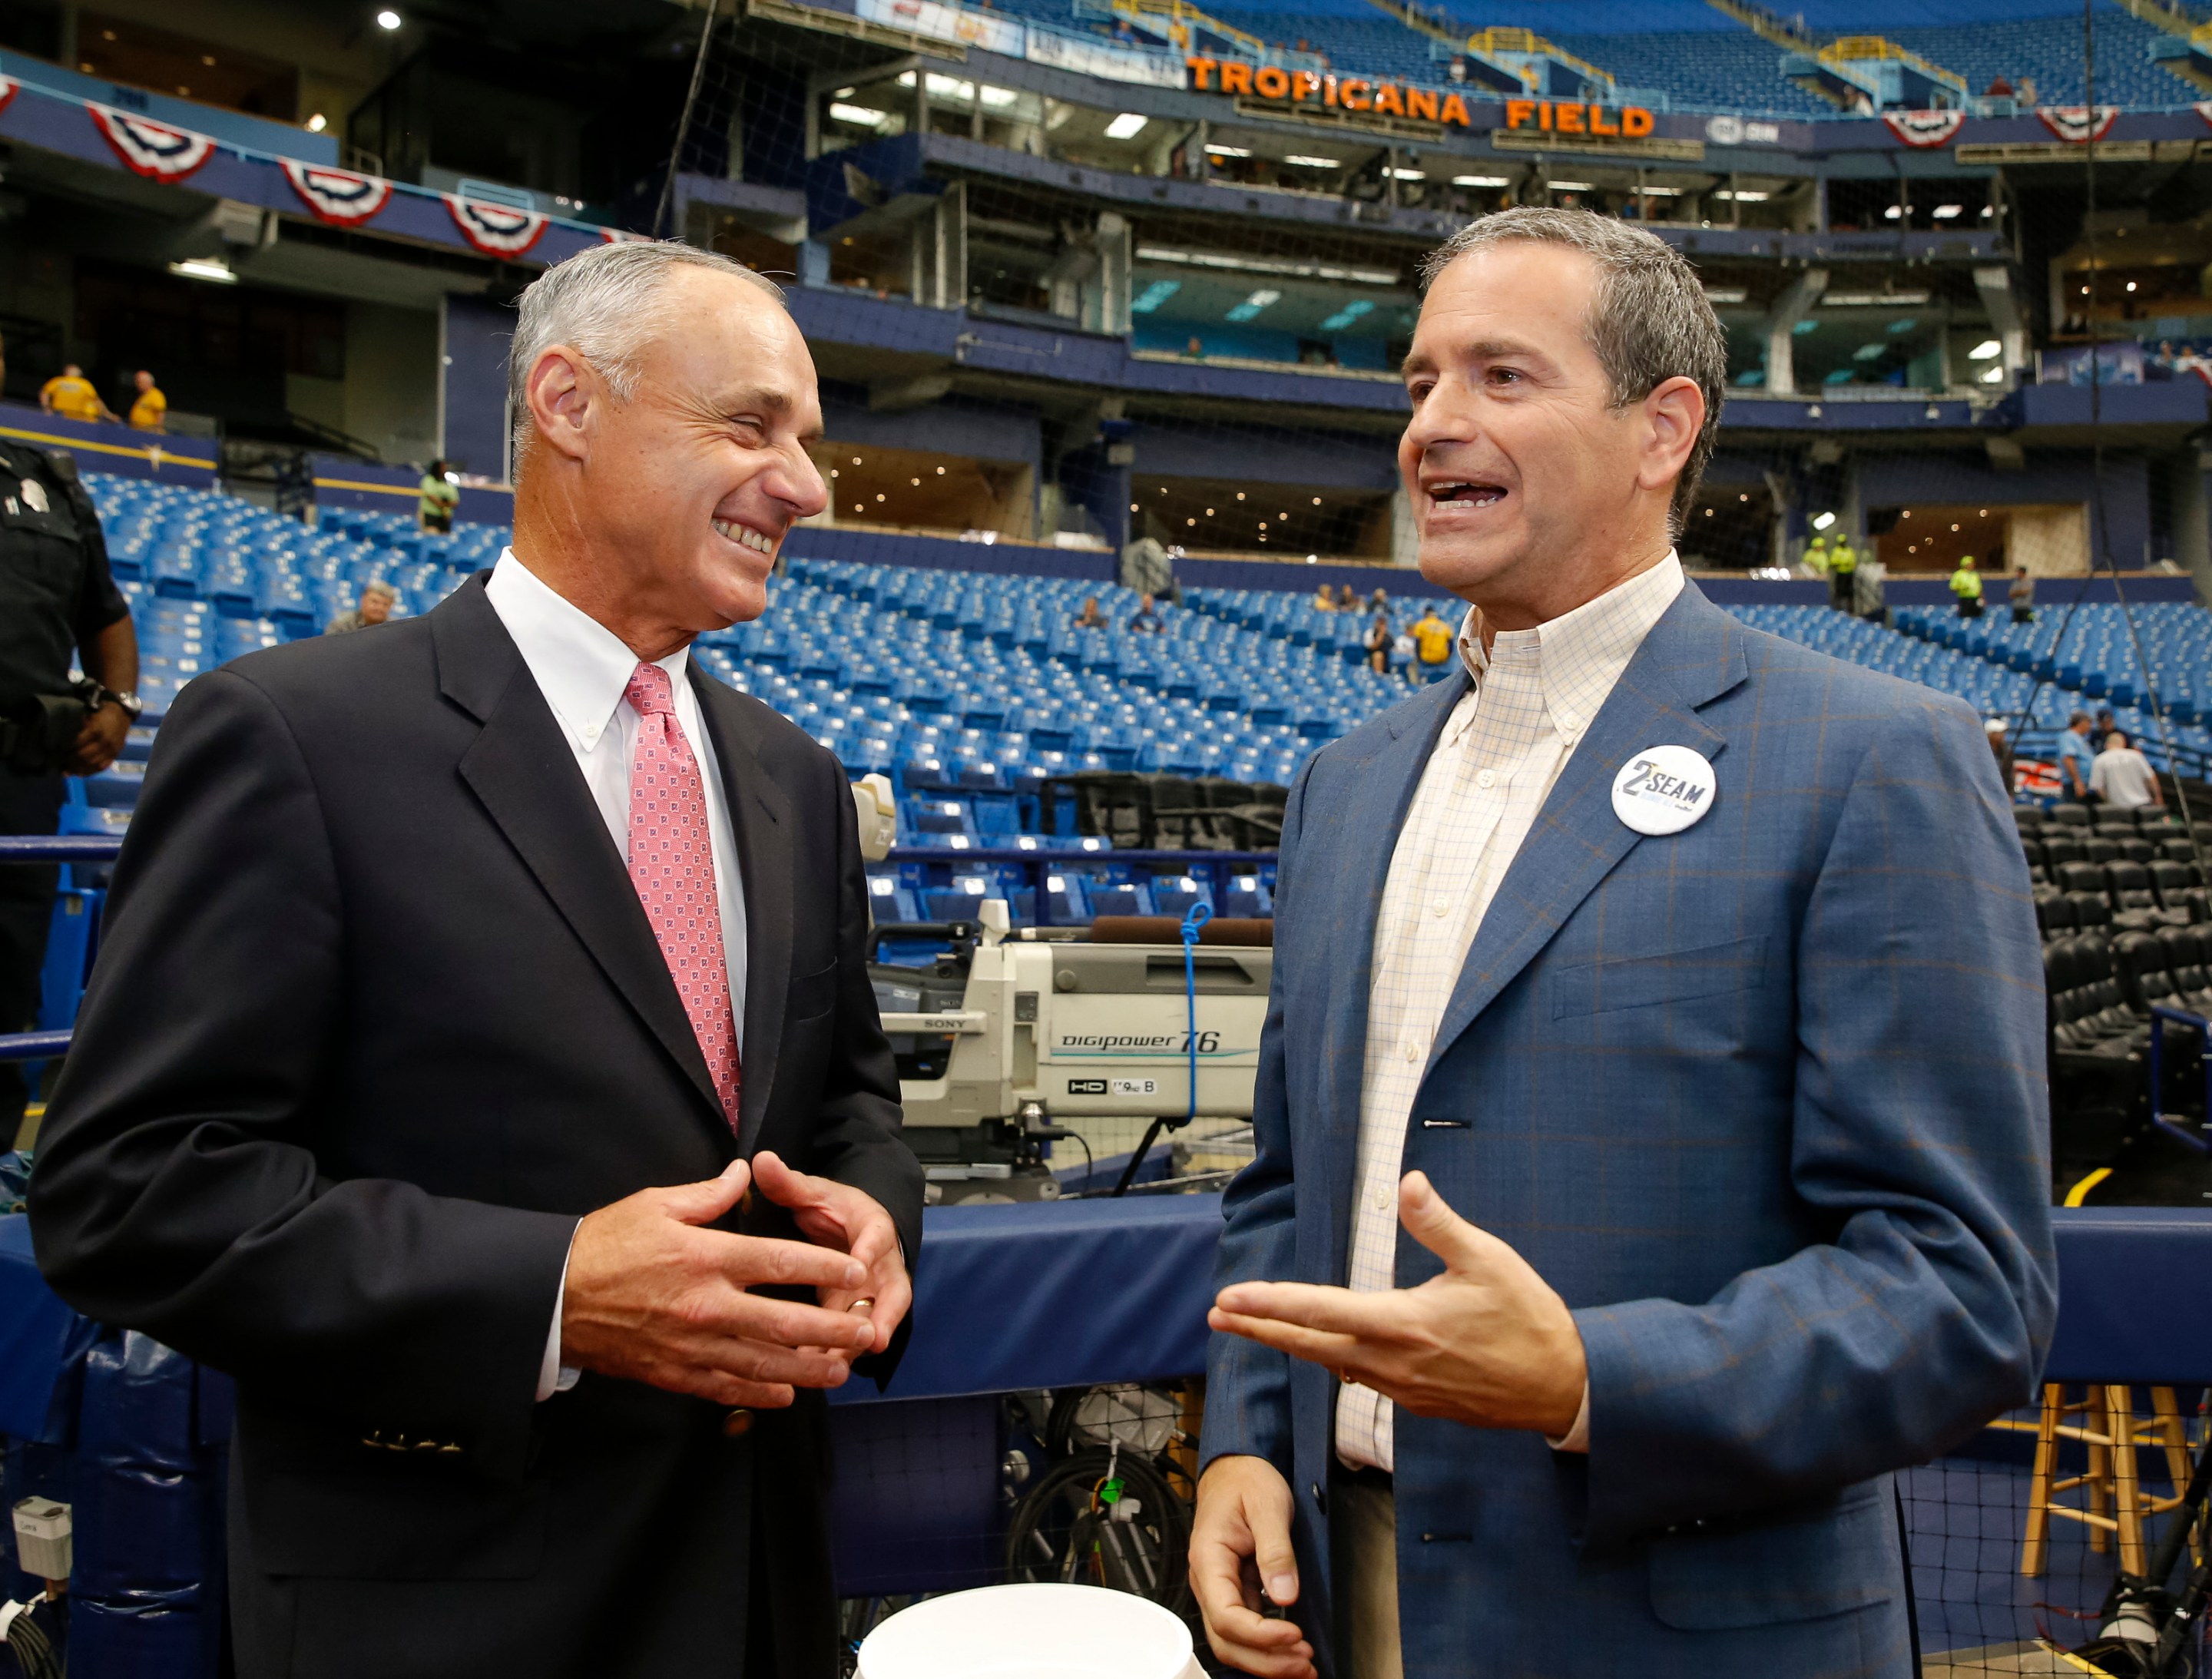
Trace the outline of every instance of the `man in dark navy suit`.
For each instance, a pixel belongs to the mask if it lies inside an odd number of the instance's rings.
[[[238,1378],[231,1526],[238,1668],[248,1678],[539,1674],[830,1679],[836,1671],[821,1392],[895,1349],[919,1236],[922,1174],[901,1139],[896,1077],[866,972],[865,885],[848,785],[838,763],[793,726],[690,664],[696,635],[759,615],[781,538],[827,500],[806,449],[821,428],[811,360],[775,289],[732,263],[682,246],[617,245],[570,259],[524,294],[510,368],[519,473],[514,548],[428,616],[256,654],[195,680],[169,713],[117,873],[107,943],[44,1138],[30,1208],[40,1260],[57,1290],[91,1316],[145,1330]]]

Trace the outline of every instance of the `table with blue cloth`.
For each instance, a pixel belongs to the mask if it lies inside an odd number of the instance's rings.
[[[840,1591],[859,1597],[969,1584],[994,1569],[1002,1525],[1000,1395],[1012,1391],[1172,1380],[1202,1370],[1220,1196],[1197,1195],[930,1209],[926,1217],[910,1349],[887,1390],[859,1382],[832,1396]],[[23,1218],[0,1218],[0,1433],[8,1436],[8,1502],[30,1490],[73,1494],[80,1511],[75,1616],[114,1647],[143,1651],[142,1664],[110,1660],[100,1670],[173,1679],[206,1670],[188,1658],[211,1648],[204,1608],[220,1603],[220,1462],[228,1428],[228,1383],[145,1339],[95,1329],[56,1299],[36,1274]],[[2047,1374],[2053,1382],[2212,1383],[2212,1210],[2153,1208],[2057,1209],[2062,1307]]]

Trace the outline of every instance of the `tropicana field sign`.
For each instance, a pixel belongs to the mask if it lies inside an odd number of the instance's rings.
[[[1291,107],[1310,101],[1324,108],[1383,114],[1471,128],[1473,125],[1465,99],[1456,91],[1272,65],[1255,65],[1238,60],[1194,56],[1186,58],[1191,90],[1279,100]],[[1507,100],[1506,128],[1613,138],[1649,137],[1656,125],[1649,108],[1550,100]]]

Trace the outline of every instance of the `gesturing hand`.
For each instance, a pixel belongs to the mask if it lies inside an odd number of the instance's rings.
[[[757,1187],[771,1201],[792,1212],[800,1230],[809,1241],[849,1255],[866,1272],[858,1284],[841,1284],[821,1290],[818,1297],[823,1308],[845,1313],[864,1298],[873,1302],[866,1317],[852,1316],[872,1327],[874,1339],[860,1351],[884,1351],[912,1304],[912,1288],[895,1226],[887,1210],[866,1193],[833,1180],[795,1171],[771,1151],[757,1154],[752,1163]]]
[[[1208,1319],[1212,1329],[1245,1336],[1364,1384],[1415,1414],[1489,1427],[1536,1430],[1556,1439],[1571,1430],[1582,1403],[1588,1372],[1580,1335],[1564,1301],[1510,1245],[1455,1215],[1421,1172],[1411,1172],[1400,1183],[1400,1217],[1408,1232],[1445,1262],[1444,1272],[1414,1288],[1370,1293],[1291,1283],[1239,1283],[1221,1291]]]
[[[856,1293],[867,1272],[865,1264],[825,1246],[699,1228],[732,1210],[754,1180],[746,1162],[736,1161],[717,1178],[684,1186],[644,1189],[585,1217],[572,1240],[562,1315],[561,1363],[708,1399],[723,1406],[770,1409],[791,1404],[795,1387],[834,1388],[846,1380],[851,1360],[873,1346],[874,1329],[857,1315],[747,1293],[757,1285],[799,1285]]]

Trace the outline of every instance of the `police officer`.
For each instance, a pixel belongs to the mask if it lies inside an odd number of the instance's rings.
[[[0,437],[0,835],[52,835],[57,828],[65,774],[94,774],[113,763],[137,714],[137,644],[126,603],[112,580],[103,537],[93,508],[69,459]],[[0,1032],[26,1030],[39,1012],[41,970],[58,878],[54,866],[0,865]],[[29,1095],[17,1063],[0,1062],[0,1147],[15,1136]],[[75,687],[70,677],[73,659],[88,681]],[[0,340],[0,377],[4,377],[4,340]]]

